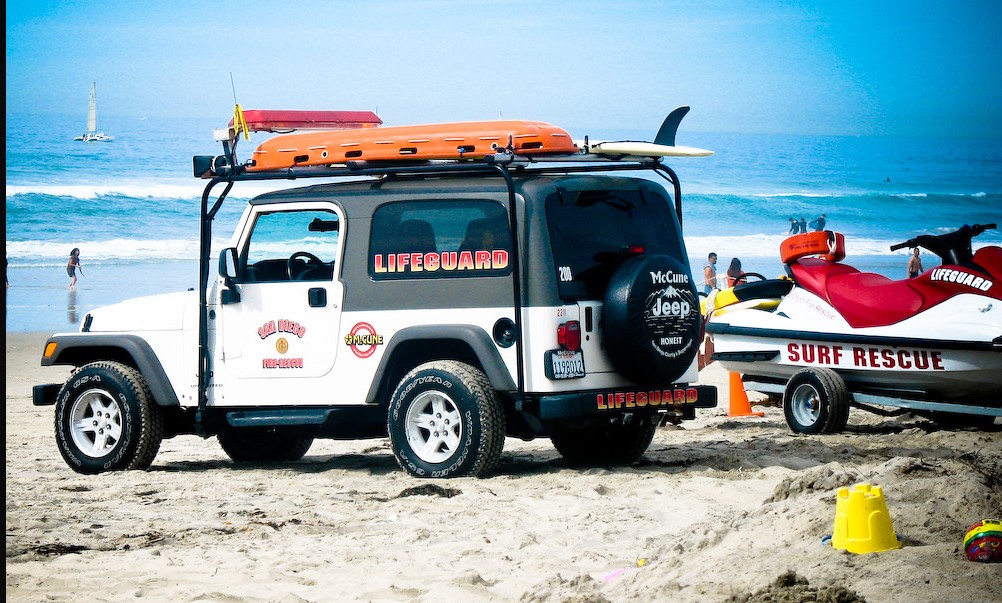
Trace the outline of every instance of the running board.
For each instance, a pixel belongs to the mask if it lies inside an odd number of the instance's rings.
[[[228,425],[232,427],[248,428],[253,427],[320,427],[345,422],[385,421],[385,411],[375,406],[349,406],[351,407],[287,408],[240,410],[227,412],[225,416]]]

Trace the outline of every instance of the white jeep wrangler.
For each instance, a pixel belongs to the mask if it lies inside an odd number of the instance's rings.
[[[149,467],[163,439],[185,434],[216,436],[225,452],[236,462],[291,462],[304,457],[315,438],[350,439],[387,437],[403,470],[420,477],[486,476],[498,465],[506,436],[528,439],[548,437],[566,461],[576,464],[629,464],[646,452],[658,425],[694,418],[696,409],[716,406],[716,389],[697,385],[696,357],[704,326],[682,236],[680,188],[676,174],[655,157],[588,155],[538,158],[503,151],[477,160],[366,162],[250,173],[236,158],[233,128],[223,140],[224,155],[194,157],[195,177],[210,178],[202,198],[200,290],[130,300],[87,313],[77,332],[54,334],[46,344],[41,363],[76,367],[65,383],[35,386],[33,404],[55,406],[56,443],[68,466],[82,474]],[[229,244],[218,256],[218,269],[210,272],[211,220],[232,186],[242,180],[319,178],[326,183],[263,194],[249,201]],[[226,189],[210,204],[215,185]]]

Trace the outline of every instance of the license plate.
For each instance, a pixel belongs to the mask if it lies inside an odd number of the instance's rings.
[[[581,378],[585,376],[585,369],[583,359],[583,355],[581,351],[558,350],[551,350],[546,352],[546,376],[552,380],[562,379]]]

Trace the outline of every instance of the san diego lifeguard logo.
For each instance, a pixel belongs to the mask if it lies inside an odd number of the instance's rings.
[[[278,337],[275,342],[275,351],[283,357],[273,358],[262,358],[262,369],[304,369],[304,360],[300,357],[284,357],[290,350],[289,340],[284,337]],[[306,328],[298,322],[286,319],[266,321],[257,331],[258,336],[263,340],[278,333],[287,333],[302,339],[306,333]]]
[[[353,326],[349,334],[345,336],[345,342],[356,356],[363,359],[371,356],[375,353],[377,346],[383,344],[383,336],[376,333],[375,329],[370,324],[363,322],[359,322]]]

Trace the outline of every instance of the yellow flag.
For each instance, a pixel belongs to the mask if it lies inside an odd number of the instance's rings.
[[[236,104],[234,111],[234,119],[233,117],[235,131],[237,136],[242,132],[243,132],[245,140],[249,140],[249,130],[242,110],[239,104]]]

